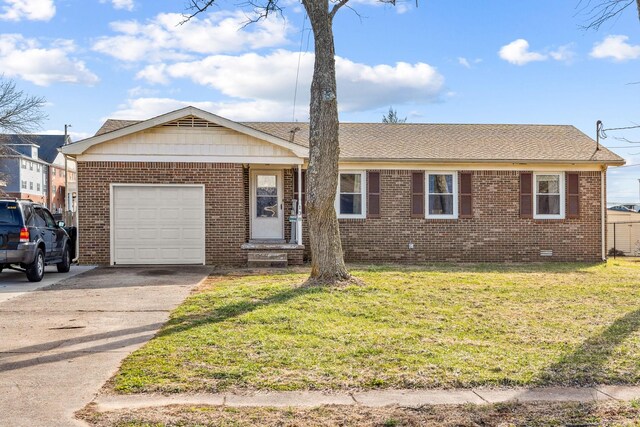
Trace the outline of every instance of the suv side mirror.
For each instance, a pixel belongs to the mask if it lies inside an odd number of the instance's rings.
[[[58,225],[59,228],[61,228],[65,227],[65,222],[63,221],[58,221],[57,225]]]

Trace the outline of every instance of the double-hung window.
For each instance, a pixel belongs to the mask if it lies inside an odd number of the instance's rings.
[[[458,217],[458,209],[457,172],[430,172],[426,174],[426,187],[428,191],[426,201],[427,206],[426,213],[426,218],[439,219],[454,219]]]
[[[366,218],[365,194],[366,182],[366,172],[362,171],[355,171],[353,172],[340,172],[339,175],[338,189],[335,204],[336,211],[339,218]]]
[[[565,203],[564,196],[565,192],[564,173],[552,172],[539,172],[534,174],[534,218],[539,219],[563,219],[565,215]]]

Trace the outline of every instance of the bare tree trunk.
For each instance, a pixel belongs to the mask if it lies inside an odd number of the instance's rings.
[[[334,206],[338,177],[339,144],[338,135],[339,124],[338,117],[335,68],[335,52],[332,28],[332,14],[330,14],[328,0],[302,0],[312,26],[315,45],[315,62],[311,88],[309,145],[310,145],[309,165],[307,173],[307,200],[306,204],[309,227],[309,237],[312,260],[311,281],[328,284],[349,279],[349,274],[344,263],[338,222]]]

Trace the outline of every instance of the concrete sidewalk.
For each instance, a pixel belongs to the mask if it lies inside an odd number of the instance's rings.
[[[482,388],[445,390],[385,390],[349,393],[331,393],[307,391],[301,392],[259,392],[243,394],[224,393],[216,394],[181,394],[169,395],[149,394],[127,395],[100,395],[94,401],[97,412],[106,412],[125,409],[134,409],[172,405],[203,405],[237,407],[314,407],[324,405],[359,405],[369,407],[380,407],[393,405],[407,407],[418,407],[429,405],[487,404],[513,401],[526,402],[590,402],[610,400],[630,400],[640,398],[640,386],[600,386],[585,388],[567,388],[559,387],[537,388],[486,389]]]
[[[167,319],[169,314],[211,270],[207,267],[99,268],[65,280],[55,285],[30,292],[0,303],[0,404],[0,426],[65,426],[86,425],[74,418],[74,413],[92,400],[104,384],[116,371],[123,358],[152,338]]]

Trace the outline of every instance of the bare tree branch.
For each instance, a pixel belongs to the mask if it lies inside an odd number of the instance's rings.
[[[329,14],[329,17],[331,21],[332,21],[335,15],[340,8],[347,4],[349,0],[341,0],[339,1],[333,5]]]
[[[588,24],[583,28],[598,30],[602,24],[618,16],[630,6],[635,4],[637,8],[638,18],[640,21],[640,0],[600,0],[594,5],[592,5],[592,0],[580,0],[579,5],[584,5],[581,9],[588,17]]]
[[[21,91],[16,89],[15,83],[11,80],[3,80],[0,75],[0,132],[5,133],[26,134],[30,133],[39,128],[47,116],[42,110],[45,104],[45,99],[41,97],[30,96]]]
[[[276,13],[282,16],[283,12],[282,8],[278,3],[279,0],[266,0],[266,2],[260,2],[252,0],[248,0],[237,4],[240,8],[251,8],[256,16],[252,17],[248,17],[248,20],[242,28],[249,24],[254,23],[266,18],[271,14]],[[216,0],[189,0],[185,9],[190,13],[183,14],[184,20],[179,23],[181,25],[186,23],[198,15],[206,11],[213,6],[218,6]]]

